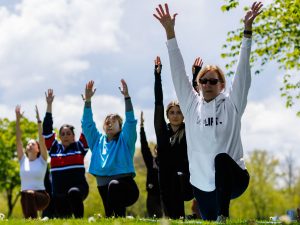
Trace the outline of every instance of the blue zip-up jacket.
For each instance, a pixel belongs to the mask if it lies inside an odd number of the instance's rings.
[[[135,172],[133,163],[133,159],[135,151],[135,143],[137,138],[137,134],[136,129],[137,121],[134,117],[134,111],[129,111],[125,113],[125,121],[121,131],[119,137],[108,142],[106,135],[99,132],[93,119],[92,109],[84,106],[84,111],[82,119],[82,130],[87,140],[89,146],[91,150],[92,154],[89,170],[90,173],[97,176],[110,176],[122,174],[127,174],[132,173],[135,177]]]

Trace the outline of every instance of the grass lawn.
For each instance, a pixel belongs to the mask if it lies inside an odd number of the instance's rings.
[[[202,225],[211,224],[218,224],[213,222],[206,222],[199,220],[184,220],[186,221],[178,220],[172,220],[162,219],[158,220],[146,219],[124,219],[126,218],[111,219],[101,218],[97,219],[93,218],[87,219],[54,219],[45,221],[37,220],[14,219],[4,220],[0,221],[0,225],[20,225],[26,224],[31,225],[29,224],[36,225],[70,225],[93,224],[109,225],[138,224],[146,224],[144,225],[151,224],[169,225],[176,224],[204,224]],[[286,224],[288,223],[274,222],[270,221],[238,220],[230,220],[225,224],[246,224],[253,225],[258,224],[256,225],[263,224]],[[300,223],[294,222],[288,224],[300,224]]]

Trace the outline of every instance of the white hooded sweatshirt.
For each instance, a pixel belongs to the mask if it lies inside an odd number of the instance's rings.
[[[183,59],[177,44],[176,37],[167,41],[172,78],[181,109],[185,118],[186,130],[186,134],[191,184],[201,190],[208,192],[215,190],[215,173],[214,160],[217,154],[222,153],[227,153],[242,169],[246,169],[243,158],[243,149],[240,136],[241,124],[241,118],[247,103],[247,96],[251,81],[251,75],[249,61],[251,46],[251,39],[247,38],[243,38],[237,69],[235,73],[231,88],[228,95],[220,94],[213,100],[209,102],[204,101],[203,97],[198,95],[194,90],[186,73]]]

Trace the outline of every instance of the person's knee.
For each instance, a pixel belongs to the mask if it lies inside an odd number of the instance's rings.
[[[216,156],[214,160],[215,164],[215,168],[216,167],[225,163],[230,159],[230,156],[226,153],[220,153],[217,155]]]
[[[72,199],[81,199],[82,197],[80,189],[77,187],[73,187],[69,189],[68,193],[68,197]]]

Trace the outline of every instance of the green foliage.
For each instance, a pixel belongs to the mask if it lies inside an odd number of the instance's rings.
[[[16,140],[15,121],[10,121],[5,118],[0,120],[0,174],[0,191],[3,191],[5,193],[8,209],[8,216],[10,216],[15,205],[16,204],[20,194],[19,186],[20,184],[19,169],[19,165],[16,153]],[[26,144],[29,139],[37,137],[37,127],[36,123],[32,122],[25,118],[21,119],[22,138],[23,144]]]
[[[283,71],[283,85],[280,89],[282,98],[283,96],[286,100],[286,107],[291,107],[295,104],[294,100],[300,100],[300,81],[299,77],[300,61],[300,31],[299,27],[300,21],[300,0],[274,0],[268,5],[264,7],[264,11],[261,15],[257,17],[253,29],[253,41],[254,43],[250,61],[252,65],[261,65],[255,70],[255,74],[259,74],[265,65],[271,61],[276,62],[280,71]],[[239,51],[239,46],[241,41],[243,28],[240,28],[236,30],[228,32],[228,36],[226,40],[226,44],[223,45],[224,51],[221,55],[221,57],[230,59],[230,62],[225,66],[229,71],[227,75],[232,75],[233,73],[232,69],[236,63]],[[220,8],[224,11],[228,11],[236,7],[238,3],[238,0],[225,0],[226,4]],[[296,114],[300,117],[300,111]]]
[[[287,187],[278,187],[278,184],[283,174],[279,169],[279,162],[270,152],[259,150],[255,150],[250,155],[246,163],[250,176],[250,183],[245,193],[239,198],[233,201],[231,205],[231,214],[232,218],[240,218],[267,219],[271,216],[280,215],[284,215],[287,209],[295,209],[298,205],[296,204],[297,194],[295,193],[292,198],[288,198],[285,189]],[[296,199],[292,201],[291,199]]]

